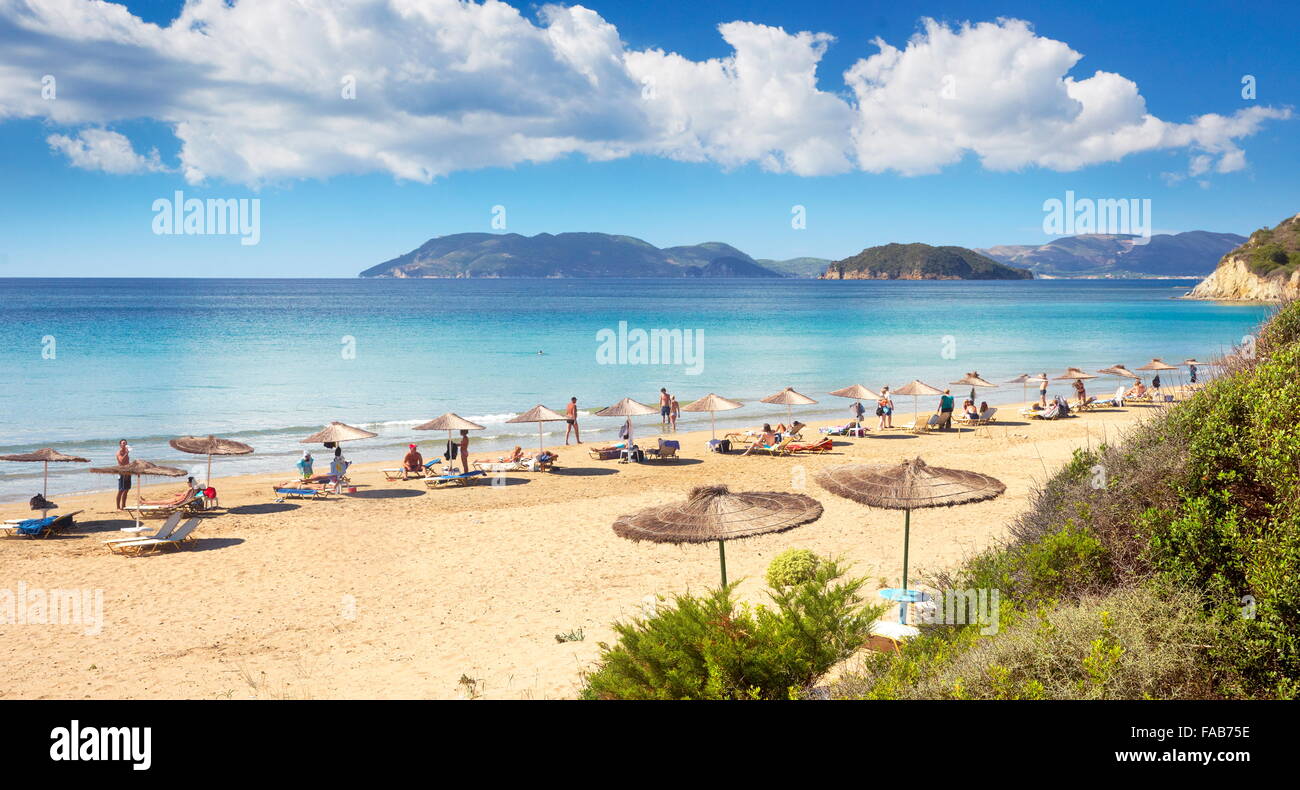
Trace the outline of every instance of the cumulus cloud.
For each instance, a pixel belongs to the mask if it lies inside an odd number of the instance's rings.
[[[118,174],[125,174],[162,171],[166,170],[156,149],[151,150],[147,157],[136,153],[129,139],[120,133],[103,129],[91,128],[82,130],[74,138],[61,134],[50,135],[46,140],[52,149],[65,155],[73,166],[81,169]]]
[[[72,0],[0,0],[0,117],[42,118],[66,128],[49,141],[76,166],[131,173],[162,166],[136,153],[122,135],[101,128],[125,119],[148,118],[168,124],[180,142],[178,169],[191,183],[213,178],[250,184],[381,171],[400,179],[424,182],[457,170],[506,166],[576,155],[599,161],[639,154],[813,176],[851,171],[932,174],[972,154],[988,169],[1047,168],[1068,171],[1150,150],[1185,149],[1190,171],[1228,173],[1247,167],[1239,141],[1291,111],[1257,106],[1228,116],[1205,114],[1179,124],[1151,116],[1135,83],[1115,73],[1072,74],[1082,56],[1064,43],[1039,36],[1022,20],[948,26],[928,19],[901,48],[876,39],[876,52],[855,62],[838,88],[819,88],[818,65],[834,38],[736,20],[717,28],[732,53],[700,62],[661,49],[629,50],[613,25],[583,6],[544,5],[533,22],[507,3],[445,0],[190,1],[166,28],[144,23],[121,6]],[[57,99],[41,95],[46,75],[57,78]]]

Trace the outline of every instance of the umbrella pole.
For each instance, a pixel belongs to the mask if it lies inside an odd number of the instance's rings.
[[[725,545],[724,541],[720,540],[718,541],[721,577],[721,581],[724,589],[727,585],[726,561],[725,554]]]
[[[212,458],[212,454],[209,452],[208,457],[207,474],[206,479],[206,483],[205,487],[210,488],[211,486],[211,478]]]
[[[908,568],[910,536],[910,510],[905,510],[905,531],[903,565],[903,592],[905,598],[908,590]],[[906,617],[907,601],[905,600],[900,603],[900,623],[906,624]]]
[[[712,439],[716,440],[716,422],[715,413],[712,411],[710,411],[711,419],[711,427]]]
[[[42,497],[47,499],[48,493],[48,461],[44,461],[43,489]]]
[[[141,512],[140,507],[142,503],[142,496],[141,492],[142,480],[142,475],[137,475],[137,482],[136,486],[137,494],[137,512],[135,522],[135,526],[140,529],[141,523],[140,516]]]

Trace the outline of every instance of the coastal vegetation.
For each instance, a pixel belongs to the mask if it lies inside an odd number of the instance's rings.
[[[1277,273],[1288,275],[1300,268],[1300,218],[1293,217],[1284,221],[1274,228],[1262,228],[1253,233],[1243,250],[1249,256],[1250,271],[1265,276]]]
[[[619,644],[604,646],[599,669],[587,679],[588,698],[778,698],[813,695],[814,686],[840,658],[855,657],[814,696],[861,699],[1033,699],[1296,698],[1300,691],[1300,456],[1300,301],[1284,305],[1262,328],[1255,342],[1230,359],[1229,370],[1187,399],[1137,427],[1123,442],[1075,451],[1074,458],[1035,492],[1030,508],[1013,522],[1005,542],[972,557],[955,570],[931,574],[926,581],[936,590],[996,589],[1001,627],[990,631],[980,625],[926,625],[896,652],[861,651],[868,610],[859,599],[863,581],[839,582],[840,567],[792,552],[780,554],[767,573],[775,608],[746,606],[733,600],[731,587],[700,597],[683,596],[651,618],[618,625]]]
[[[952,246],[937,247],[921,243],[903,244],[894,243],[868,248],[853,256],[830,264],[822,278],[827,279],[890,279],[999,280],[1032,279],[1033,274],[1026,270],[1007,266],[969,249]]]

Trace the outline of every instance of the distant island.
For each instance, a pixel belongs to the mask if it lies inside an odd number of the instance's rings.
[[[1247,240],[1236,234],[1192,231],[1178,234],[1160,234],[1145,240],[1135,236],[1094,234],[1060,238],[1042,245],[1001,245],[984,249],[918,244],[889,244],[866,249],[854,256],[837,261],[823,258],[757,259],[731,245],[717,241],[663,248],[632,236],[590,232],[542,233],[530,237],[512,233],[462,233],[433,238],[411,251],[359,272],[363,278],[557,278],[650,277],[878,279],[981,279],[1199,277],[1209,273],[1224,254]]]
[[[461,233],[431,239],[413,251],[360,272],[360,277],[421,278],[519,278],[668,277],[782,277],[778,272],[763,266],[745,253],[725,243],[713,242],[661,249],[643,240],[629,236],[598,233],[543,233],[528,237],[517,234]]]
[[[1243,243],[1225,255],[1211,274],[1185,296],[1195,299],[1282,302],[1300,298],[1300,213],[1281,222],[1273,228],[1262,228],[1256,231]]]
[[[821,279],[941,280],[1009,280],[1032,279],[1034,275],[1028,270],[1007,266],[967,248],[951,246],[933,246],[921,243],[901,244],[893,243],[865,249],[856,255],[830,264]]]
[[[1139,236],[1119,234],[1089,234],[1063,237],[1041,245],[1002,245],[976,251],[1004,264],[1026,268],[1039,277],[1080,278],[1202,277],[1212,271],[1222,256],[1245,241],[1245,237],[1236,234],[1201,231],[1190,231],[1176,234],[1158,234],[1146,239]]]

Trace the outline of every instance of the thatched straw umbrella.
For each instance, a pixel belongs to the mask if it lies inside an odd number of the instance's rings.
[[[745,404],[710,393],[709,394],[680,408],[684,411],[695,412],[709,412],[711,417],[712,438],[716,440],[716,429],[715,412],[741,408]]]
[[[787,420],[792,422],[792,405],[809,405],[816,404],[817,401],[796,391],[791,387],[787,387],[779,392],[761,399],[763,403],[787,405]]]
[[[943,391],[917,380],[912,380],[902,387],[895,390],[893,394],[902,395],[911,395],[914,399],[914,415],[919,412],[917,397],[921,395],[926,395],[931,396],[938,395],[942,395]]]
[[[137,514],[141,503],[141,490],[142,484],[140,477],[145,476],[188,477],[189,473],[185,470],[157,465],[145,460],[136,460],[126,464],[107,467],[91,468],[89,472],[102,474],[129,475],[136,477],[137,503]],[[135,524],[139,528],[140,522],[138,517]]]
[[[948,507],[995,498],[1005,491],[1005,485],[995,478],[975,472],[927,466],[922,459],[918,458],[895,465],[842,465],[823,469],[814,476],[819,485],[834,494],[871,507],[905,511],[905,521],[902,590],[907,592],[910,534],[910,511],[921,508]]]
[[[971,387],[970,398],[973,404],[976,399],[975,387],[996,388],[997,385],[987,381],[980,377],[979,372],[967,372],[961,379],[950,382],[950,385],[963,385]],[[957,432],[961,432],[960,426]]]
[[[1102,374],[1137,380],[1139,379],[1139,376],[1120,363],[1112,366],[1098,370],[1097,372]]]
[[[631,417],[655,414],[659,414],[661,410],[625,397],[614,404],[595,412],[593,416],[604,417],[626,417],[628,428],[628,434],[626,438],[626,448],[631,449],[634,443]]]
[[[186,436],[173,439],[169,441],[169,445],[175,449],[188,453],[208,456],[206,481],[205,485],[210,487],[211,482],[212,456],[217,455],[227,456],[252,454],[254,450],[251,446],[232,440],[209,435],[205,437]]]
[[[881,395],[864,386],[859,384],[854,384],[847,387],[827,393],[833,396],[850,399],[855,401],[872,400],[879,400]]]
[[[1042,383],[1049,380],[1041,376],[1031,376],[1028,374],[1022,374],[1012,379],[1007,380],[1003,383],[1009,384],[1022,383],[1022,396],[1028,403],[1027,392],[1027,386],[1029,382]]]
[[[322,443],[331,443],[336,444],[340,442],[378,437],[379,434],[334,421],[320,431],[300,440],[300,443],[309,444]]]
[[[1137,368],[1137,370],[1154,372],[1158,378],[1159,372],[1178,370],[1180,369],[1176,366],[1165,363],[1159,358],[1153,358],[1150,362]]]
[[[446,430],[449,444],[453,441],[452,431],[467,430],[483,430],[485,427],[465,419],[454,413],[449,412],[420,425],[414,426],[413,430]]]
[[[1076,367],[1070,367],[1062,375],[1054,377],[1053,380],[1062,381],[1080,381],[1080,382],[1097,378],[1097,376],[1087,373],[1081,369]],[[1086,389],[1083,394],[1086,396]]]
[[[542,423],[550,421],[563,421],[567,419],[564,415],[559,414],[540,404],[531,409],[506,421],[508,423],[519,424],[533,422],[538,423],[539,443],[539,451],[544,451]]]
[[[672,544],[718,542],[721,579],[723,587],[727,585],[725,541],[784,531],[817,520],[824,511],[820,503],[807,495],[777,492],[732,492],[724,485],[694,487],[687,501],[652,507],[631,515],[620,516],[613,524],[614,531],[621,537],[636,541],[646,540]]]
[[[31,453],[17,454],[0,456],[0,460],[15,462],[42,462],[44,466],[42,498],[46,498],[48,493],[48,466],[50,462],[89,463],[88,459],[65,454],[50,448],[44,448]]]

